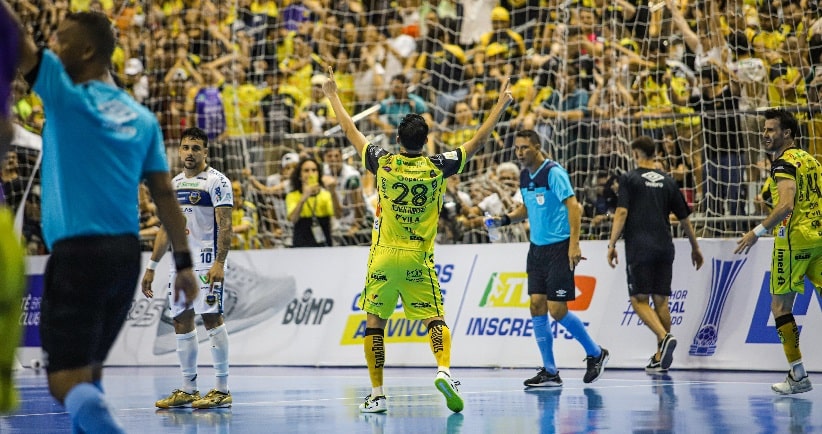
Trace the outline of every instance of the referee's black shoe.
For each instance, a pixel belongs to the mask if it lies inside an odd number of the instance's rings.
[[[589,356],[585,358],[587,365],[586,373],[583,378],[584,383],[592,383],[597,380],[601,376],[606,365],[609,359],[609,353],[607,349],[600,347],[601,353],[599,357]]]

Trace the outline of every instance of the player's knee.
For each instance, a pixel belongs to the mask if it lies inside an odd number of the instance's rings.
[[[176,334],[185,334],[195,330],[195,324],[193,310],[187,310],[182,313],[173,319],[173,323]]]
[[[444,320],[439,319],[435,319],[428,322],[427,327],[427,329],[430,333],[431,329],[438,327],[447,328],[447,325]]]
[[[59,402],[63,404],[66,397],[71,390],[77,385],[83,383],[92,383],[92,371],[90,367],[84,367],[76,369],[62,370],[48,374],[47,380],[50,394]]]
[[[224,324],[224,320],[222,314],[203,314],[202,317],[204,325],[207,330],[211,330]]]
[[[568,312],[567,304],[564,302],[553,302],[549,301],[547,306],[550,316],[554,319],[558,321],[562,320]]]
[[[546,302],[540,303],[536,303],[532,301],[529,308],[532,317],[535,316],[540,316],[548,314],[548,308]]]

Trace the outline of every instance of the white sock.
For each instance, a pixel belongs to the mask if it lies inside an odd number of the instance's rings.
[[[228,385],[229,365],[228,360],[229,346],[228,336],[225,323],[208,331],[209,337],[211,344],[211,350],[214,366],[216,378],[216,383],[215,387],[219,392],[228,393]]]
[[[188,333],[176,335],[177,345],[177,353],[180,363],[183,379],[181,390],[187,393],[192,393],[197,390],[197,368],[198,346],[197,332],[196,329]]]
[[[805,371],[804,366],[801,359],[796,361],[791,364],[791,369],[792,377],[796,380],[800,380],[807,376],[807,372]]]
[[[440,371],[445,372],[450,378],[450,368],[448,367],[438,366],[438,371]]]
[[[384,396],[383,386],[378,386],[380,387],[372,387],[372,390],[371,397]]]

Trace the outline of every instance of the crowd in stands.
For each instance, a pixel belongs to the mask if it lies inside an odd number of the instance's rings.
[[[632,167],[628,143],[642,133],[658,141],[659,167],[673,175],[696,214],[696,227],[702,236],[735,236],[762,212],[754,197],[767,178],[769,163],[759,144],[763,123],[756,109],[785,106],[800,118],[802,145],[822,159],[822,114],[817,90],[822,83],[822,10],[817,0],[240,0],[10,0],[12,5],[41,44],[47,44],[62,16],[70,11],[93,10],[107,14],[118,31],[118,45],[112,60],[112,72],[119,84],[159,117],[174,173],[181,169],[175,151],[183,129],[195,125],[208,133],[211,164],[235,182],[235,248],[298,247],[307,211],[293,207],[303,187],[299,170],[316,165],[319,187],[335,197],[322,208],[327,245],[368,245],[375,201],[374,180],[341,136],[323,134],[336,125],[336,115],[320,89],[331,66],[347,111],[364,114],[358,125],[372,141],[396,152],[395,128],[406,113],[422,114],[430,124],[429,154],[452,150],[471,137],[497,97],[502,80],[510,76],[515,99],[484,149],[462,175],[447,184],[438,243],[488,243],[482,216],[511,210],[519,201],[517,164],[511,148],[516,129],[535,129],[544,141],[546,154],[567,168],[585,211],[585,238],[605,239],[614,207],[619,175]],[[38,133],[44,121],[41,104],[21,78],[14,89],[17,122]],[[147,244],[156,229],[148,196],[139,211]],[[507,227],[499,242],[527,241],[527,223]]]

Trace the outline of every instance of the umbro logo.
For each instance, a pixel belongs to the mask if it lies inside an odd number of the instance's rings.
[[[662,181],[665,177],[661,174],[656,172],[646,172],[641,175],[643,178],[649,181],[654,183]]]

